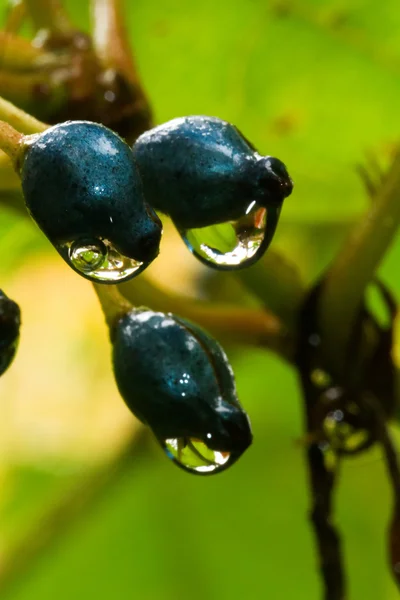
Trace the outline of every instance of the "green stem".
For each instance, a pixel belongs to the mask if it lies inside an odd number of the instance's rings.
[[[334,373],[342,373],[350,336],[367,287],[386,252],[393,240],[400,222],[400,152],[398,152],[386,177],[376,197],[367,214],[355,228],[328,272],[320,298],[319,315],[323,349],[327,362]]]
[[[33,117],[6,100],[0,97],[0,120],[7,122],[11,126],[23,134],[34,134],[42,132],[50,126]]]
[[[51,31],[51,33],[62,36],[70,36],[75,31],[60,1],[58,0],[25,0],[25,6],[33,22],[34,26],[37,30],[43,29]]]
[[[36,47],[29,41],[6,31],[0,31],[0,49],[1,65],[2,69],[6,69],[14,71],[32,69],[36,69],[41,61],[45,60],[47,56],[45,52],[41,49]]]
[[[119,319],[133,308],[131,303],[121,295],[116,285],[93,284],[94,288],[99,300],[108,325],[111,331]]]
[[[21,153],[24,136],[7,123],[3,121],[0,121],[0,149],[8,155],[12,162],[15,167],[18,163],[18,160]]]
[[[23,0],[14,0],[11,6],[8,7],[5,17],[5,21],[3,25],[3,30],[16,33],[22,26],[23,22],[25,18],[25,5]]]

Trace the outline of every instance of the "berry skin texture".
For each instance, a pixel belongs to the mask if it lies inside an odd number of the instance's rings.
[[[21,167],[22,186],[27,207],[32,217],[58,250],[61,244],[82,239],[107,239],[123,255],[148,264],[158,255],[161,233],[161,223],[152,209],[145,203],[141,181],[129,146],[116,134],[102,125],[86,121],[71,121],[57,125],[34,137],[27,147]]]
[[[170,216],[179,229],[197,228],[239,219],[244,215],[249,204],[253,201],[266,208],[280,206],[284,198],[291,193],[293,184],[284,165],[278,158],[260,156],[234,125],[217,118],[204,116],[190,116],[175,119],[152,129],[140,136],[132,148],[143,183],[146,199],[156,209]]]
[[[19,338],[19,333],[21,321],[19,306],[15,302],[10,299],[0,290],[0,377],[8,369],[14,358],[17,349]]]
[[[248,418],[237,399],[233,373],[225,354],[217,342],[195,325],[173,315],[140,309],[131,311],[118,321],[112,333],[114,373],[119,390],[128,407],[140,420],[151,428],[160,442],[169,438],[193,438],[202,441],[214,450],[232,453],[233,461],[237,459],[251,443],[252,435]]]

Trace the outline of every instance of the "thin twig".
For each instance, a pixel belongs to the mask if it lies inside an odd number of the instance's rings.
[[[119,318],[128,312],[133,308],[132,304],[125,298],[120,293],[116,285],[92,284],[98,297],[108,325],[111,331]]]
[[[36,119],[27,113],[17,107],[10,102],[0,97],[0,120],[6,121],[10,126],[14,127],[17,131],[27,135],[39,133],[44,131],[50,126]]]
[[[17,165],[18,160],[22,147],[22,141],[24,136],[7,123],[3,121],[0,121],[0,149],[8,155],[14,165]]]

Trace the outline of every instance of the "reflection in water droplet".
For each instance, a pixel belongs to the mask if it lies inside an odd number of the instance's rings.
[[[223,469],[227,468],[229,460],[232,455],[228,452],[220,452],[210,449],[203,441],[193,438],[183,437],[181,438],[175,438],[164,440],[163,446],[167,456],[186,470],[201,474],[211,474]]]
[[[92,239],[82,239],[62,245],[59,249],[63,255],[75,270],[94,281],[114,283],[123,281],[130,278],[137,271],[142,267],[143,263],[125,256],[118,252],[108,240]]]
[[[192,253],[203,262],[220,269],[233,269],[243,267],[256,261],[266,250],[275,232],[280,210],[272,209],[267,213],[267,209],[258,205],[254,200],[249,205],[245,215],[237,220],[200,228],[179,230],[185,243]]]
[[[71,246],[69,254],[72,263],[80,272],[90,273],[100,268],[104,262],[107,256],[107,249],[103,243],[99,240],[97,241],[89,241],[84,245],[75,242]]]

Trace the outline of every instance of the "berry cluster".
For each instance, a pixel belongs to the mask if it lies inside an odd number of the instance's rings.
[[[236,269],[249,266],[264,254],[274,235],[283,201],[292,191],[292,182],[282,162],[275,158],[260,155],[234,126],[217,118],[194,116],[176,119],[146,132],[137,139],[132,148],[115,133],[104,126],[90,121],[67,121],[30,136],[22,136],[13,157],[29,213],[63,258],[77,272],[94,283],[111,284],[124,282],[140,274],[158,255],[163,226],[155,210],[170,216],[187,246],[204,263],[218,269]],[[118,314],[110,325],[115,379],[121,394],[131,411],[152,430],[169,457],[182,468],[195,473],[206,474],[224,470],[234,462],[251,443],[252,435],[249,421],[236,396],[233,372],[223,351],[216,341],[195,325],[173,315],[129,307]]]

